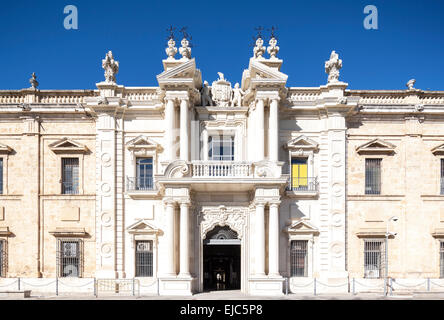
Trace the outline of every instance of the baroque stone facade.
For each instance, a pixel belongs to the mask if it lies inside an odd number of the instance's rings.
[[[442,167],[444,148],[444,92],[416,90],[411,80],[406,91],[351,90],[339,78],[342,61],[334,50],[326,64],[327,84],[316,87],[287,87],[276,39],[271,38],[267,50],[262,39],[257,39],[248,67],[243,71],[241,84],[232,85],[221,72],[215,81],[204,81],[185,37],[178,51],[174,39],[169,39],[162,73],[157,76],[158,87],[127,87],[116,83],[119,64],[110,51],[104,59],[105,81],[97,83],[97,90],[39,90],[35,74],[28,89],[0,91],[0,149],[2,187],[0,197],[0,238],[3,242],[2,277],[52,278],[65,276],[66,249],[61,247],[74,241],[78,246],[69,263],[78,267],[74,275],[84,278],[138,279],[142,285],[159,281],[159,293],[187,295],[205,290],[216,271],[217,284],[232,285],[249,294],[282,294],[284,278],[289,277],[296,284],[315,278],[330,284],[366,277],[365,241],[385,239],[387,221],[394,215],[400,219],[390,223],[389,252],[389,274],[395,278],[440,278],[440,249],[444,226]],[[379,194],[366,193],[366,159],[381,159]],[[223,258],[230,262],[230,269],[216,269],[218,247],[229,250]],[[381,269],[384,250],[380,251],[377,266]],[[221,238],[207,238],[220,229]],[[230,246],[240,246],[239,254],[230,251]],[[226,276],[237,281],[218,279]],[[225,233],[236,238],[224,239]]]

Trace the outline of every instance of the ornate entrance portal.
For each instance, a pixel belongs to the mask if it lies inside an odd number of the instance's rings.
[[[238,238],[238,234],[227,226],[216,226],[213,230],[209,231],[206,238],[203,242],[203,290],[233,290],[240,289],[241,279],[241,242]]]

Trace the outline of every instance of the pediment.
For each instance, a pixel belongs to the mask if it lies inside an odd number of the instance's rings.
[[[195,73],[196,71],[196,67],[195,60],[194,58],[192,59],[175,66],[169,69],[168,69],[157,76],[157,79],[159,83],[169,81],[167,80],[174,79],[181,79],[194,78]]]
[[[145,136],[141,135],[131,140],[127,143],[127,148],[130,150],[151,149],[158,149],[160,145],[156,142]]]
[[[12,148],[4,144],[0,143],[0,154],[8,154],[12,152],[13,151]]]
[[[305,220],[300,219],[291,223],[291,225],[287,228],[287,232],[293,234],[315,234],[319,233],[319,232],[318,228],[317,228],[309,222]]]
[[[142,219],[127,227],[127,231],[132,234],[155,234],[159,233],[160,230],[148,222],[144,219]]]
[[[270,67],[266,65],[259,60],[251,59],[250,62],[249,74],[252,82],[260,82],[261,80],[270,81],[285,85],[288,78],[288,76],[275,68]]]
[[[287,148],[290,149],[295,149],[300,150],[298,149],[307,150],[317,150],[318,148],[318,143],[315,141],[307,137],[302,135],[302,136],[297,137],[288,141],[287,144]]]
[[[444,155],[444,144],[442,144],[437,146],[432,149],[431,148],[431,152],[435,155]]]
[[[84,145],[82,144],[65,137],[66,138],[64,138],[53,143],[49,145],[49,147],[52,151],[58,153],[56,152],[62,153],[60,152],[71,153],[83,153],[88,152],[88,148]]]
[[[362,153],[384,154],[389,154],[393,153],[396,147],[396,146],[388,142],[381,139],[375,139],[361,145],[357,147],[356,148],[357,153],[361,154]]]

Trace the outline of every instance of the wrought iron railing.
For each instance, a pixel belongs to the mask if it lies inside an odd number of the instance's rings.
[[[144,191],[155,190],[155,186],[154,182],[153,177],[127,177],[127,186],[126,186],[128,191]]]
[[[291,191],[310,192],[317,192],[319,184],[318,185],[317,177],[304,177],[292,178],[291,176],[289,185],[287,186],[287,190]]]

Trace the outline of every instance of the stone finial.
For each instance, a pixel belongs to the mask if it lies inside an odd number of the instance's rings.
[[[276,56],[279,51],[279,46],[277,46],[277,40],[273,35],[269,41],[269,45],[267,49],[268,54],[270,55],[270,59],[277,59],[277,57]]]
[[[262,38],[260,37],[259,36],[256,40],[255,46],[253,50],[254,54],[254,58],[259,59],[264,59],[263,56],[263,55],[265,52],[265,48],[263,45],[264,42]]]
[[[342,61],[343,60],[339,59],[338,54],[334,51],[332,51],[329,60],[325,62],[325,70],[328,75],[328,83],[331,83],[338,82],[339,76],[339,71],[342,67]]]
[[[167,59],[170,60],[175,60],[175,55],[176,55],[178,50],[175,46],[176,43],[175,43],[174,39],[170,38],[168,42],[168,48],[166,48],[166,53],[168,57]]]
[[[31,83],[31,88],[33,89],[37,89],[38,85],[39,87],[39,82],[35,79],[37,78],[35,74],[35,72],[33,72],[31,78],[29,80],[30,85]]]
[[[416,81],[415,79],[410,79],[406,84],[406,85],[408,89],[408,90],[412,90],[416,89],[414,87],[414,85]]]
[[[189,60],[191,57],[191,49],[189,46],[189,41],[185,38],[183,38],[181,42],[181,47],[179,50],[179,51],[182,56],[181,60]]]
[[[105,59],[102,60],[102,67],[105,71],[104,76],[105,74],[105,82],[108,83],[115,83],[116,81],[115,75],[118,73],[119,67],[119,62],[114,60],[113,56],[112,51],[109,51],[106,55]]]

